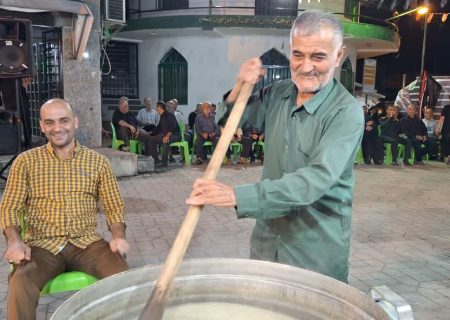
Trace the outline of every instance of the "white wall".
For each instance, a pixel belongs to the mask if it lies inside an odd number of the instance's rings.
[[[195,107],[196,103],[209,100],[216,104],[222,101],[222,95],[234,85],[240,65],[246,60],[252,57],[259,56],[270,49],[274,48],[290,57],[289,46],[288,29],[285,36],[251,36],[247,35],[218,37],[193,36],[158,38],[145,41],[139,45],[139,90],[141,97],[150,96],[155,102],[158,98],[157,68],[160,61],[172,47],[182,54],[188,63],[188,105],[179,105],[179,110],[183,112],[186,123],[188,115]],[[349,56],[354,72],[356,69],[356,50],[352,47],[348,47],[342,62]],[[335,73],[336,80],[340,78],[340,67]]]
[[[173,46],[188,62],[188,105],[178,107],[187,119],[188,113],[193,110],[197,103],[207,100],[217,103],[222,100],[222,95],[233,87],[240,66],[244,61],[252,57],[260,55],[274,47],[281,52],[289,54],[288,30],[285,37],[251,36],[209,37],[194,36],[182,37],[159,38],[145,41],[139,45],[139,90],[141,97],[149,95],[156,101],[158,97],[157,67],[161,59]]]

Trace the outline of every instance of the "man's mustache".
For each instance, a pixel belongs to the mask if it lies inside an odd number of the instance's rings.
[[[305,77],[317,77],[320,75],[316,72],[310,72],[306,73],[300,72],[296,72],[295,74],[296,76]]]

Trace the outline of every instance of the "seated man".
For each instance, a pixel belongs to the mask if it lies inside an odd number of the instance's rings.
[[[411,153],[411,141],[400,136],[400,122],[397,117],[396,106],[389,106],[387,109],[387,116],[381,121],[380,128],[380,140],[385,143],[389,143],[391,145],[392,157],[392,165],[397,165],[398,151],[398,143],[401,143],[405,145],[405,152],[403,161],[404,165],[411,165],[408,161],[410,157]]]
[[[146,96],[143,100],[145,107],[145,108],[140,109],[136,118],[137,118],[138,123],[143,126],[143,130],[147,131],[145,132],[150,132],[151,130],[155,128],[159,121],[159,114],[153,109],[152,108],[152,103],[150,98]]]
[[[146,132],[140,129],[135,135],[137,139],[145,144],[144,155],[153,157],[155,165],[166,167],[168,166],[168,160],[170,145],[173,142],[180,141],[180,132],[178,124],[174,115],[167,111],[167,107],[165,103],[161,101],[157,101],[156,110],[160,116],[160,120],[157,126],[150,132]],[[157,147],[159,145],[163,146],[163,151],[162,160],[159,159]]]
[[[378,119],[368,112],[367,107],[364,107],[365,124],[365,128],[361,146],[364,160],[366,164],[372,164],[372,160],[374,164],[383,164],[383,145],[378,137],[377,126],[378,128]]]
[[[240,142],[243,146],[242,152],[240,158],[239,163],[243,164],[248,163],[248,159],[250,158],[250,163],[254,163],[256,158],[254,153],[258,153],[258,149],[257,142],[264,141],[264,131],[258,128],[245,126],[242,131],[242,135],[240,138]],[[253,150],[253,146],[255,147]]]
[[[183,115],[180,111],[177,110],[178,106],[178,100],[174,98],[167,102],[167,111],[171,113],[175,116],[176,120],[179,125],[182,121],[184,124]]]
[[[198,103],[195,110],[190,113],[188,117],[188,129],[186,132],[189,148],[191,150],[193,145],[194,133],[195,120],[198,115],[202,114],[202,103]]]
[[[127,270],[128,266],[122,256],[130,249],[125,237],[123,203],[114,174],[108,160],[103,156],[79,144],[74,138],[78,125],[78,119],[73,113],[71,106],[63,99],[52,99],[43,104],[40,111],[40,127],[49,142],[45,146],[37,147],[19,155],[12,166],[7,185],[0,207],[0,222],[7,241],[6,259],[14,265],[9,280],[8,304],[7,319],[35,319],[40,291],[49,280],[66,271],[82,271],[100,279]],[[112,235],[112,240],[108,243],[95,232],[99,198],[103,203],[103,207]],[[23,213],[27,226],[27,235],[25,241],[21,238],[20,217]]]
[[[407,108],[407,116],[400,121],[401,133],[405,138],[411,141],[415,151],[415,164],[423,164],[422,159],[423,155],[431,152],[432,146],[427,136],[427,130],[424,124],[416,115],[416,109],[414,105],[409,105]],[[426,148],[421,148],[423,144]]]
[[[138,121],[134,115],[129,112],[128,99],[127,97],[121,97],[119,100],[119,104],[118,109],[115,110],[112,117],[112,122],[114,126],[116,131],[117,139],[125,141],[122,149],[124,151],[129,151],[129,143],[130,137],[136,133],[138,125]]]
[[[202,114],[198,115],[195,120],[195,130],[197,134],[196,147],[196,154],[197,160],[193,163],[196,165],[201,165],[205,159],[206,161],[206,155],[204,154],[203,145],[205,141],[211,141],[215,147],[219,138],[220,132],[220,128],[215,122],[215,120],[211,113],[212,110],[210,102],[202,102]]]
[[[437,139],[437,133],[436,135],[437,129],[437,122],[434,118],[434,110],[431,108],[426,108],[425,111],[425,118],[423,119],[422,120],[426,127],[427,131],[427,137],[430,142],[431,148],[430,158],[432,159],[436,159],[437,157],[437,147],[436,143]]]

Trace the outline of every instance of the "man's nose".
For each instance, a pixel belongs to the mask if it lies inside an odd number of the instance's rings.
[[[307,58],[305,59],[304,59],[299,68],[299,71],[303,73],[308,73],[314,70],[314,66],[311,60]]]

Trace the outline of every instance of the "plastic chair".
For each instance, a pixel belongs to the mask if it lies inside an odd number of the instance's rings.
[[[242,151],[243,147],[243,145],[241,143],[237,142],[232,142],[229,147],[232,152],[233,156],[237,157]]]
[[[194,126],[193,131],[194,131],[194,135],[192,149],[191,158],[194,158],[195,150],[196,147],[197,133]],[[210,141],[205,141],[203,145],[203,147],[210,147],[211,149],[211,153],[213,152],[214,148],[214,146],[212,142]]]
[[[190,164],[190,155],[188,142],[186,141],[185,140],[184,134],[185,130],[185,126],[184,122],[182,122],[180,123],[179,124],[181,138],[181,141],[171,143],[170,146],[171,147],[177,147],[180,151],[181,154],[181,149],[183,149],[184,158],[185,164],[186,166]]]
[[[362,150],[361,146],[360,146],[356,155],[355,162],[353,163],[357,164],[361,164],[364,163],[364,159]]]
[[[112,149],[119,150],[120,146],[124,144],[124,141],[122,140],[117,139],[115,127],[111,121],[110,126],[111,124],[112,140]],[[129,144],[130,142],[130,153],[137,154],[142,154],[142,146],[138,140],[130,139]]]
[[[53,279],[46,283],[42,289],[40,294],[45,295],[57,293],[61,292],[76,291],[84,288],[98,281],[96,278],[90,275],[83,272],[77,271],[71,271],[69,272],[65,272],[57,276]],[[23,213],[20,215],[21,233],[21,237],[24,241],[26,237],[26,224]]]

